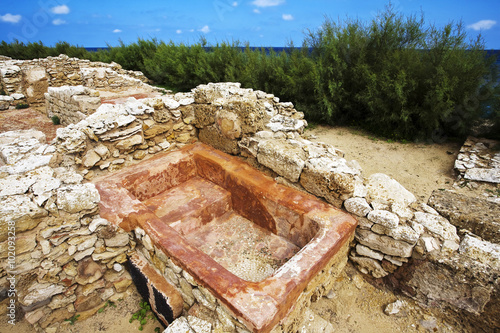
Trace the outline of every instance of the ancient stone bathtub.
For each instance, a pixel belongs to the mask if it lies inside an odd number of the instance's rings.
[[[299,297],[307,290],[318,288],[318,280],[312,289],[308,286],[321,273],[332,271],[332,266],[340,263],[345,257],[357,223],[353,217],[327,204],[313,196],[276,183],[273,179],[256,170],[240,159],[225,154],[201,143],[196,143],[180,150],[161,154],[107,177],[96,184],[101,197],[100,215],[127,231],[140,227],[161,251],[205,288],[239,321],[253,332],[269,332],[293,311]]]

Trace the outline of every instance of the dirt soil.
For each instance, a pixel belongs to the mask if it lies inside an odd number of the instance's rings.
[[[446,322],[449,318],[431,310],[422,308],[411,300],[375,286],[349,263],[338,281],[337,285],[329,296],[321,298],[312,304],[312,308],[315,313],[332,324],[336,332],[370,333],[395,332],[464,332],[464,328]],[[441,188],[451,188],[455,178],[453,164],[462,143],[427,144],[415,143],[397,143],[375,138],[356,130],[345,128],[334,128],[319,126],[305,133],[318,137],[313,141],[321,141],[332,144],[345,152],[346,159],[356,159],[362,168],[365,177],[378,172],[385,173],[394,178],[417,196],[419,200],[426,202],[433,189]],[[116,308],[110,307],[91,318],[71,325],[63,323],[59,331],[88,333],[101,331],[114,333],[133,332],[137,331],[139,326],[137,322],[129,323],[132,314],[138,310],[140,298],[137,293],[116,304]],[[35,128],[45,132],[49,142],[54,136],[56,127],[43,113],[30,109],[0,112],[0,132],[11,130]],[[0,332],[29,332],[33,330],[25,320],[20,320],[14,327],[8,324],[3,309],[0,309]],[[399,299],[405,302],[399,314],[389,316],[384,313],[385,306]],[[160,326],[158,322],[149,322],[142,332],[155,332],[155,328]]]

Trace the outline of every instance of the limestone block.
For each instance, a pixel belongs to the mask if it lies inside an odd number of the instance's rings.
[[[297,182],[305,165],[305,161],[306,155],[302,148],[293,146],[290,142],[282,140],[267,140],[259,143],[257,157],[258,162],[271,169],[280,175],[293,182]]]
[[[66,242],[70,245],[76,246],[76,250],[79,251],[83,251],[91,247],[93,247],[97,240],[97,236],[95,235],[89,235],[85,236],[79,236],[71,238]]]
[[[195,119],[194,124],[197,128],[202,128],[206,127],[215,123],[215,116],[218,109],[216,106],[203,104],[197,104],[194,108],[194,115]]]
[[[217,112],[215,120],[216,127],[220,133],[228,139],[233,140],[240,138],[242,133],[241,125],[239,117],[235,113],[223,110]]]
[[[465,255],[470,258],[487,265],[491,267],[496,270],[500,270],[500,245],[479,239],[479,238],[471,236],[467,234],[465,236],[460,244],[459,251],[461,254]]]
[[[396,240],[390,237],[376,234],[368,230],[358,229],[356,231],[355,238],[362,244],[370,248],[392,256],[406,257],[410,257],[412,253],[413,246],[406,242],[402,241]]]
[[[188,315],[187,320],[189,324],[190,327],[197,333],[211,333],[212,331],[212,324],[209,322],[200,318],[194,316]]]
[[[487,182],[500,184],[500,167],[497,168],[471,168],[466,170],[465,173],[464,178],[469,180]]]
[[[468,230],[486,240],[495,243],[500,243],[500,205],[481,198],[471,197],[451,191],[443,191],[435,190],[429,199],[429,204],[445,217],[454,225],[459,228]]]
[[[342,196],[348,196],[352,194],[354,190],[354,185],[356,180],[355,176],[359,174],[359,170],[349,167],[346,160],[337,156],[324,157],[309,159],[306,163],[300,179],[301,185],[307,190],[315,195],[323,197],[329,202],[339,207],[341,206],[343,200],[339,199]]]
[[[66,287],[57,284],[45,283],[35,283],[28,289],[27,294],[23,297],[19,297],[20,303],[25,306],[29,306],[49,299],[55,295],[60,294],[66,290]]]
[[[124,105],[126,112],[131,115],[140,115],[149,114],[154,112],[154,108],[145,104],[140,101],[137,100],[133,97],[129,97],[126,101]]]
[[[82,158],[82,163],[85,168],[90,168],[94,166],[95,164],[101,160],[101,156],[94,150],[93,149],[89,149]]]
[[[27,177],[19,175],[11,175],[4,178],[0,178],[0,198],[7,196],[21,194],[25,194],[28,190],[36,181],[36,179],[32,177]]]
[[[74,153],[83,151],[85,149],[87,137],[84,132],[74,125],[71,124],[66,127],[58,128],[56,131],[57,147],[68,153]]]
[[[10,106],[10,105],[14,100],[14,98],[10,96],[8,96],[0,95],[0,111],[4,110],[8,110]]]
[[[115,146],[119,149],[119,150],[124,151],[130,150],[133,146],[142,144],[144,140],[141,134],[136,134],[126,139],[118,141]]]
[[[22,233],[16,235],[15,246],[15,250],[16,256],[27,252],[31,252],[35,248],[37,244],[36,239],[36,235],[32,232],[28,233]],[[7,239],[6,241],[0,242],[0,260],[8,257],[9,250],[9,245],[11,245]]]
[[[179,317],[171,323],[169,325],[163,332],[164,333],[195,333],[191,327],[190,326],[186,318],[187,317]]]
[[[381,253],[373,250],[363,245],[359,244],[357,244],[355,248],[357,253],[358,254],[362,256],[368,257],[373,259],[381,261],[384,258],[384,254]]]
[[[447,219],[441,216],[437,216],[432,214],[420,212],[415,212],[414,221],[420,224],[425,227],[425,229],[434,234],[440,236],[444,240],[460,241],[456,231],[456,227],[451,224]]]
[[[93,184],[87,183],[83,184],[69,185],[62,187],[57,190],[57,198],[56,203],[58,208],[70,213],[75,213],[86,210],[91,210],[96,208],[99,201],[99,193]]]
[[[194,97],[195,103],[200,104],[209,104],[221,99],[228,99],[232,95],[240,93],[242,89],[240,83],[225,82],[226,83],[210,83],[206,85],[200,85],[194,89]]]
[[[380,264],[380,262],[371,258],[359,256],[354,255],[356,254],[351,253],[349,257],[358,267],[360,271],[366,274],[370,274],[376,278],[380,278],[388,275],[388,272],[385,271]]]
[[[282,131],[283,132],[297,131],[297,132],[301,133],[307,125],[307,121],[299,119],[295,119],[279,114],[274,116],[270,120],[266,125],[267,128],[274,132]]]
[[[47,73],[44,67],[34,66],[29,68],[23,72],[24,74],[26,95],[28,104],[32,104],[44,101],[44,95],[47,91],[49,86]]]
[[[173,129],[173,125],[171,121],[167,121],[169,122],[166,122],[149,126],[143,130],[144,132],[144,137],[145,139],[149,139],[161,134],[166,133],[172,130]]]
[[[371,211],[370,211],[367,217],[370,221],[381,225],[387,228],[393,228],[397,227],[399,223],[399,219],[397,215],[388,211],[384,210],[373,210]]]
[[[415,196],[407,190],[400,184],[392,178],[384,174],[377,173],[370,175],[366,181],[367,191],[367,198],[369,202],[376,201],[388,204],[395,202],[399,202],[406,206],[411,204],[416,201]]]
[[[353,197],[346,200],[344,202],[345,209],[349,212],[355,214],[359,216],[364,217],[373,210],[372,209],[369,204],[368,204],[364,198]]]
[[[200,141],[209,145],[226,153],[237,155],[239,151],[239,148],[236,140],[231,140],[222,135],[213,124],[201,129],[199,132],[199,139]],[[182,141],[179,139],[180,135],[175,137],[175,141],[181,142],[187,139],[188,141],[193,137],[187,132],[184,138],[181,137]]]
[[[117,233],[114,237],[110,238],[104,240],[107,247],[120,247],[127,246],[129,243],[129,237],[127,233]]]
[[[3,198],[0,198],[0,241],[5,241],[7,238],[9,227],[15,226],[16,233],[18,233],[35,228],[40,222],[42,217],[47,216],[48,212],[45,210],[39,207],[32,201],[28,195],[16,195]]]

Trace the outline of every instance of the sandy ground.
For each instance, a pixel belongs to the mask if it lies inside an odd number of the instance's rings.
[[[317,136],[314,140],[329,143],[345,152],[345,158],[357,160],[364,171],[364,176],[379,172],[388,174],[416,195],[424,203],[433,190],[439,188],[451,188],[455,178],[453,164],[462,143],[426,144],[389,142],[349,128],[334,128],[318,126],[311,130],[307,130],[305,134]],[[389,332],[462,332],[462,328],[444,322],[440,315],[421,308],[410,300],[371,285],[352,265],[348,264],[329,298],[325,297],[312,304],[312,308],[315,313],[332,324],[336,332],[376,333]],[[110,307],[88,320],[77,322],[73,325],[63,323],[59,332],[75,332],[88,333],[97,331],[118,333],[138,331],[138,322],[129,323],[132,314],[139,309],[140,296],[135,294],[125,300],[116,303],[116,307]],[[50,136],[55,132],[55,126],[42,114],[28,109],[23,111],[10,111],[0,113],[0,133],[7,130],[31,128],[36,124]],[[22,320],[14,326],[8,324],[4,312],[0,310],[0,332],[29,332],[33,330],[26,321]],[[402,311],[397,315],[387,316],[383,311],[386,305],[399,299],[405,301]],[[154,332],[155,328],[160,326],[158,322],[149,322],[142,332]]]
[[[456,175],[453,169],[454,162],[463,142],[448,142],[440,144],[410,143],[404,143],[394,142],[375,137],[362,131],[343,127],[316,126],[311,130],[307,130],[306,134],[317,136],[313,141],[319,141],[331,144],[344,152],[346,160],[355,160],[362,166],[364,178],[376,173],[384,173],[394,178],[416,196],[418,200],[426,202],[433,190],[440,188],[450,188],[454,182]]]

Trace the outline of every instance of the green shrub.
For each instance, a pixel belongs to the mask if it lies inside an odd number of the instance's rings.
[[[60,123],[60,119],[57,115],[53,115],[51,118],[52,121],[54,125],[59,125]]]
[[[320,29],[309,33],[307,43],[311,48],[319,74],[316,82],[318,107],[310,109],[307,114],[310,118],[333,124],[347,124],[358,125],[376,134],[395,139],[422,139],[431,137],[435,131],[442,131],[448,135],[459,136],[467,134],[471,124],[481,116],[479,103],[467,103],[476,98],[476,93],[488,74],[493,59],[486,59],[482,39],[468,42],[462,23],[450,24],[439,30],[436,26],[426,27],[422,16],[404,16],[393,11],[393,7],[389,6],[369,24],[354,20],[335,22],[327,19]]]
[[[15,108],[16,109],[24,109],[29,108],[29,105],[26,103],[20,103],[16,105]]]

